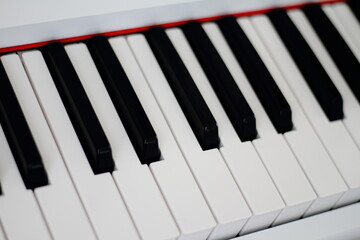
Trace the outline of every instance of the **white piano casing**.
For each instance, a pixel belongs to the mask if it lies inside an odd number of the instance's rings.
[[[186,20],[204,18],[233,13],[249,12],[263,9],[300,4],[307,2],[325,2],[318,0],[207,0],[134,0],[130,1],[108,0],[99,1],[93,0],[66,0],[58,1],[36,0],[32,1],[22,0],[0,0],[0,52],[7,51],[4,48],[61,39],[72,38],[87,35],[117,31],[131,29],[160,24],[171,23]]]

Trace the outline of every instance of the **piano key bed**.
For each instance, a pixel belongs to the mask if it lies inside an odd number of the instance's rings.
[[[213,18],[209,21],[186,21],[171,27],[155,26],[130,34],[109,37],[104,35],[85,37],[79,41],[42,43],[31,49],[2,48],[0,65],[0,239],[201,239],[360,239],[360,6],[357,0],[347,2],[299,5],[290,9],[278,8],[240,17],[236,15]]]

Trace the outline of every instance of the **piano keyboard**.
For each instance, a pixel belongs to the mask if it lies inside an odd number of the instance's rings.
[[[276,9],[263,14],[241,17],[228,16],[209,22],[191,21],[172,28],[154,27],[138,33],[109,37],[98,35],[79,42],[65,44],[55,41],[39,48],[3,54],[0,58],[0,240],[47,239],[220,239],[354,239],[360,237],[360,101],[360,4],[354,0],[348,2],[332,4],[309,4],[293,10]]]

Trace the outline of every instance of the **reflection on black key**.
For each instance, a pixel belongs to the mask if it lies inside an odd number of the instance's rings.
[[[360,102],[360,64],[359,62],[337,30],[318,4],[311,4],[304,7],[303,11],[323,43],[339,69],[359,102]]]
[[[243,141],[254,140],[257,135],[255,118],[253,113],[234,80],[228,69],[202,27],[200,23],[196,22],[191,22],[184,25],[182,28],[193,50],[213,88],[239,137]]]
[[[33,138],[13,89],[1,61],[0,62],[0,122],[13,155],[25,185],[29,189],[33,189],[37,187],[43,186],[48,184],[48,178],[40,155]]]
[[[360,21],[360,1],[358,0],[351,0],[347,2],[347,3],[350,7],[353,12],[359,21]]]
[[[101,76],[105,86],[110,96],[119,116],[123,122],[124,126],[142,164],[151,164],[152,162],[160,160],[160,153],[156,134],[137,96],[130,82],[119,61],[105,36],[97,36],[90,39],[87,44],[93,59]]]
[[[203,150],[207,150],[213,148],[217,148],[219,145],[218,129],[217,124],[213,116],[192,79],[192,78],[168,37],[163,28],[157,27],[149,30],[145,33],[146,38],[164,73],[168,82],[178,101],[187,119]]]
[[[343,102],[341,96],[317,58],[301,34],[287,14],[285,10],[278,9],[270,12],[268,15],[271,21],[300,70],[310,88],[330,121],[338,120],[343,118]]]
[[[55,84],[63,102],[72,123],[92,168],[95,174],[114,171],[114,165],[110,145],[101,126],[74,68],[64,48],[61,43],[57,42],[55,43],[51,43],[45,46],[42,52]]]
[[[284,133],[291,130],[293,126],[291,118],[291,109],[283,95],[253,46],[234,17],[228,17],[218,20],[218,24],[222,32],[231,48],[248,79],[276,129],[278,133]]]

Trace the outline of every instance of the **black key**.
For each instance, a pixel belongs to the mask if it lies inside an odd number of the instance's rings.
[[[27,189],[32,189],[49,184],[48,183],[47,174],[40,155],[21,108],[2,63],[0,62],[0,122],[13,155],[25,185]]]
[[[251,109],[234,80],[228,69],[202,27],[200,23],[196,22],[191,22],[184,25],[182,28],[190,44],[206,75],[230,120],[239,137],[243,141],[253,140],[257,137],[256,123],[254,115]]]
[[[255,49],[234,17],[226,17],[221,19],[217,22],[222,32],[249,81],[276,129],[278,133],[284,133],[291,130],[293,126],[291,116],[291,110],[289,105],[266,67]]]
[[[121,119],[134,148],[142,164],[150,164],[153,162],[160,160],[160,152],[157,137],[155,132],[127,76],[113,50],[105,36],[95,36],[86,43],[88,47],[106,88],[110,96],[119,116]]]
[[[341,96],[328,75],[297,28],[296,27],[287,14],[285,10],[279,9],[267,13],[270,19],[294,60],[312,91],[321,106],[327,117],[331,121],[337,120],[343,118],[343,101]]]
[[[312,26],[321,40],[348,84],[352,90],[359,103],[360,101],[360,63],[350,49],[340,34],[326,15],[323,11],[320,5],[314,4],[309,4],[302,9],[306,16],[309,20]]]
[[[351,0],[346,3],[350,6],[350,7],[352,11],[359,21],[360,21],[360,1],[358,0]]]
[[[57,42],[47,44],[44,48],[42,52],[55,84],[63,102],[72,123],[94,173],[97,174],[106,172],[110,172],[114,170],[114,163],[110,146],[108,141],[97,117],[94,111],[78,76],[62,44]]]
[[[171,42],[163,28],[157,27],[149,30],[145,33],[146,38],[164,73],[169,84],[181,107],[189,123],[203,150],[206,150],[214,148],[218,148],[219,144],[218,128],[215,120],[211,112],[205,102],[191,76]]]

